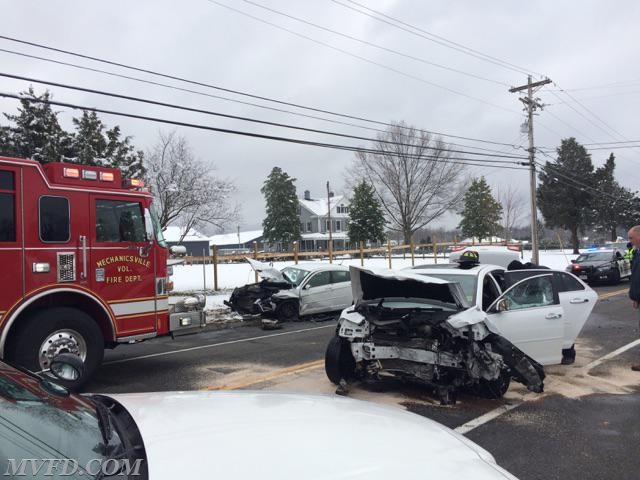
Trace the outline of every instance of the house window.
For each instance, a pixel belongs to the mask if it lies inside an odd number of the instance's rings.
[[[341,230],[341,222],[340,220],[336,220],[336,231],[340,232]]]
[[[325,227],[326,231],[330,231],[331,229],[330,221],[326,220],[325,221]]]
[[[307,232],[312,232],[312,222],[307,222],[306,226],[307,230]]]
[[[349,209],[349,207],[342,204],[337,207],[337,213],[342,214],[344,214],[348,213]]]

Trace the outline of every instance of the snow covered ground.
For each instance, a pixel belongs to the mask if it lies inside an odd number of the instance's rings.
[[[219,289],[229,292],[208,296],[207,308],[219,308],[222,304],[222,300],[226,299],[233,288],[254,282],[254,273],[248,263],[218,264],[218,283]],[[175,293],[182,292],[213,290],[213,265],[206,265],[204,271],[202,265],[175,265],[173,277]],[[570,250],[560,251],[540,251],[541,263],[553,269],[564,269],[576,255],[572,254]],[[388,268],[388,260],[384,258],[369,258],[365,260],[365,267]],[[392,258],[392,267],[397,270],[411,265],[411,260],[408,255],[407,258]],[[416,255],[415,265],[434,263],[434,259]],[[352,259],[336,260],[335,263],[341,263],[345,265],[360,265],[360,259]],[[281,269],[289,265],[294,265],[292,261],[286,262],[274,262],[273,267]],[[525,252],[523,262],[530,261],[530,252]],[[438,263],[447,263],[448,259],[438,258]]]

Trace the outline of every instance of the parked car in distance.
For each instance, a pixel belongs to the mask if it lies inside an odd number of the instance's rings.
[[[631,268],[630,261],[624,258],[624,250],[605,248],[590,249],[580,254],[576,259],[572,260],[570,265],[565,270],[588,282],[597,282],[602,281],[617,285],[622,279],[631,277]]]
[[[270,265],[247,258],[247,260],[263,280],[234,289],[229,300],[224,302],[232,310],[240,314],[250,315],[261,314],[267,316],[274,316],[281,321],[292,321],[308,316],[323,315],[339,311],[352,304],[352,298],[349,269],[345,265],[311,262],[288,266],[280,271]]]
[[[46,472],[53,459],[60,459],[52,476],[77,479],[108,478],[165,480],[215,478],[241,480],[322,479],[389,479],[455,478],[459,480],[518,480],[495,463],[491,454],[467,438],[429,419],[395,408],[340,397],[258,392],[172,392],[107,395],[72,395],[63,388],[40,377],[17,370],[0,361],[0,468],[5,475],[28,476],[32,468],[24,460],[34,459],[34,467]],[[274,454],[274,446],[286,446],[287,456]],[[354,452],[354,446],[360,444],[368,439],[363,447]],[[121,476],[113,469],[123,469]]]
[[[457,263],[461,256],[467,251],[473,251],[478,253],[482,263],[496,265],[506,268],[512,260],[521,261],[521,247],[517,245],[499,246],[501,245],[478,245],[476,246],[461,246],[453,247],[449,256],[449,263]]]

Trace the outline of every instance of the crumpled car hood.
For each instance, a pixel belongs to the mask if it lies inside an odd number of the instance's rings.
[[[350,271],[353,298],[356,305],[360,302],[385,298],[400,298],[427,299],[456,304],[461,308],[469,308],[466,298],[461,288],[457,283],[406,271],[396,271],[385,269],[373,269],[351,266]]]
[[[266,263],[262,262],[246,257],[244,258],[251,266],[254,271],[258,272],[259,276],[264,279],[277,281],[280,282],[286,282],[286,280],[280,271]]]
[[[405,480],[431,478],[455,478],[461,480],[491,480],[515,478],[495,464],[492,456],[476,444],[440,424],[400,409],[340,397],[244,391],[240,392],[186,392],[113,395],[131,414],[141,432],[148,459],[149,477],[158,480],[209,478],[279,480],[296,478],[305,480],[346,478],[368,480],[398,478]]]

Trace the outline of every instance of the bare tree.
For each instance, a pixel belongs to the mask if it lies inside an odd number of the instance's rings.
[[[525,205],[525,200],[520,191],[510,184],[506,187],[498,189],[497,196],[503,210],[502,215],[502,222],[503,234],[506,241],[509,241],[512,237],[512,233],[514,229],[523,219],[523,213]]]
[[[350,171],[351,178],[363,178],[373,185],[390,224],[389,228],[402,233],[405,243],[409,243],[415,232],[458,206],[466,189],[463,166],[450,160],[450,154],[445,143],[439,139],[435,139],[428,133],[406,125],[402,122],[392,126],[384,133],[378,135],[378,139],[371,148],[359,150],[356,154],[356,159]]]
[[[150,185],[154,194],[161,228],[165,229],[169,224],[176,223],[183,229],[180,242],[191,228],[211,225],[221,227],[238,217],[238,207],[229,206],[230,196],[236,188],[231,180],[219,178],[214,175],[214,166],[209,163],[196,159],[186,139],[174,132],[168,133],[159,132],[158,142],[146,153],[146,166]]]

